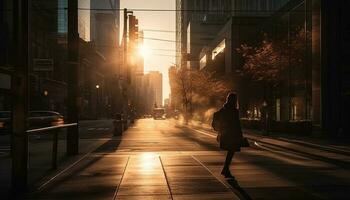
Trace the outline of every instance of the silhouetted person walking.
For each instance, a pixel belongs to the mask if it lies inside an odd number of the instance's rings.
[[[236,152],[240,151],[242,140],[242,134],[241,127],[239,119],[239,112],[237,108],[237,95],[234,93],[229,93],[227,97],[226,102],[222,108],[218,111],[214,113],[212,125],[214,130],[218,131],[218,137],[217,139],[220,144],[221,149],[227,150],[227,154],[223,168],[221,174],[225,176],[225,178],[234,178],[231,173],[229,167],[235,153]]]

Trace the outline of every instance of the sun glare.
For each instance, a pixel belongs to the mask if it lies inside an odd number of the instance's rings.
[[[152,52],[151,49],[144,45],[140,45],[138,49],[139,49],[139,54],[145,58],[146,57],[150,56]]]

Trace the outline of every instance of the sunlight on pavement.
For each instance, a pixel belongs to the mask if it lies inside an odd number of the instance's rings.
[[[158,158],[158,155],[155,153],[149,152],[145,152],[147,153],[142,153],[141,155],[141,159],[142,169],[145,170],[152,170],[158,167],[159,167],[159,162],[155,162],[155,158]]]

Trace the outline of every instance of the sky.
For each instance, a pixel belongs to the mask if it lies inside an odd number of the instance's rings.
[[[163,99],[169,98],[170,90],[168,72],[169,67],[175,63],[175,42],[171,42],[157,41],[145,39],[144,44],[147,48],[151,49],[151,53],[145,59],[145,74],[149,71],[160,71],[163,75]],[[134,15],[139,19],[139,30],[144,30],[144,38],[156,38],[170,40],[175,41],[175,11],[134,11]],[[121,0],[120,5],[121,9],[125,8],[130,9],[152,9],[175,10],[175,0]],[[160,32],[146,31],[148,30],[161,30],[174,31],[172,32]],[[123,29],[123,12],[121,12],[121,18],[120,28]]]

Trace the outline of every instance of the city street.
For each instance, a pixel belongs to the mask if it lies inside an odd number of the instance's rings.
[[[285,149],[252,145],[248,148],[243,148],[241,152],[236,154],[230,169],[238,182],[226,180],[220,175],[225,153],[219,149],[213,132],[194,129],[184,126],[173,120],[140,119],[121,136],[108,139],[107,134],[87,140],[104,141],[97,149],[87,154],[84,158],[74,165],[70,165],[55,178],[43,184],[38,192],[32,194],[27,198],[34,199],[170,199],[345,199],[349,196],[350,174],[348,166],[334,164],[299,155]]]
[[[0,4],[0,144],[0,199],[92,199],[130,199],[173,200],[240,199],[245,200],[350,199],[350,72],[349,68],[350,44],[350,1],[308,0],[148,0],[52,0],[48,1],[2,0]]]

